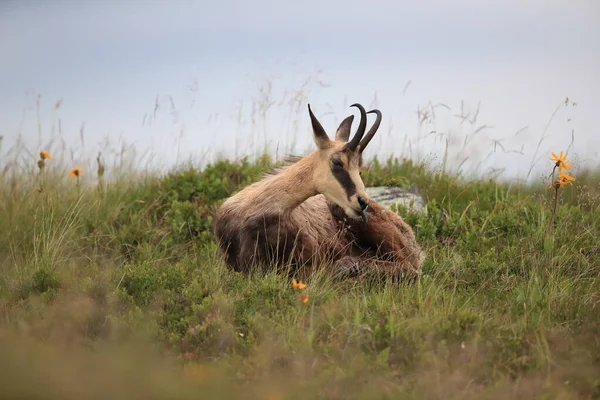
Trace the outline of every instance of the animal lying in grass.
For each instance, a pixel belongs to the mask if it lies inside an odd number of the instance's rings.
[[[379,110],[366,111],[360,104],[352,104],[360,110],[360,121],[355,135],[349,140],[353,114],[341,122],[332,141],[308,105],[316,150],[302,158],[296,158],[292,164],[277,170],[245,188],[224,202],[215,215],[214,229],[228,266],[237,271],[247,272],[257,266],[289,266],[293,275],[301,270],[310,272],[319,266],[329,268],[334,275],[353,275],[376,271],[398,277],[419,275],[422,267],[421,251],[412,230],[401,217],[368,197],[361,176],[363,165],[362,154],[380,126],[382,115]],[[370,112],[376,114],[376,121],[366,134],[367,116]]]

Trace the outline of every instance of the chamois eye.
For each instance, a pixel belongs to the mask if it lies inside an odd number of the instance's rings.
[[[334,167],[337,168],[343,168],[344,166],[341,160],[335,159],[332,162]]]

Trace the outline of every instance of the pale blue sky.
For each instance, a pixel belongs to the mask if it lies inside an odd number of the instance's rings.
[[[446,143],[430,131],[450,133],[451,164],[469,156],[468,167],[508,167],[507,176],[525,176],[547,121],[566,95],[578,105],[562,108],[550,125],[540,155],[567,149],[575,130],[572,158],[582,165],[595,165],[600,159],[600,138],[596,117],[600,108],[600,3],[594,0],[472,1],[468,0],[411,2],[386,0],[257,1],[49,1],[0,2],[0,134],[5,136],[4,150],[20,136],[31,152],[51,141],[52,123],[60,117],[62,133],[72,151],[73,163],[83,163],[104,146],[104,139],[125,141],[141,151],[150,146],[154,157],[146,160],[155,165],[171,165],[180,160],[254,152],[266,139],[281,155],[294,140],[298,153],[312,146],[306,106],[309,101],[331,133],[342,118],[356,110],[346,107],[355,101],[370,106],[374,97],[385,118],[380,132],[371,145],[367,156],[397,154],[440,158]],[[452,111],[436,108],[436,120],[418,129],[416,110],[426,108],[428,103],[446,103]],[[276,101],[266,115],[258,115],[252,123],[252,104],[262,97]],[[452,115],[459,114],[462,100],[466,114],[481,106],[477,123],[471,128]],[[501,140],[506,149],[522,149],[524,154],[492,152],[492,140]],[[30,107],[41,93],[42,138],[38,133],[36,111]],[[464,135],[485,124],[491,127],[470,134],[467,147],[461,150]],[[143,116],[152,112],[158,95],[160,107],[153,122]],[[84,122],[85,142],[82,149],[78,131]],[[293,90],[303,90],[296,102],[289,103]],[[63,98],[61,108],[53,115],[53,104]],[[259,92],[271,81],[271,94]],[[171,113],[169,95],[175,104],[178,113]]]

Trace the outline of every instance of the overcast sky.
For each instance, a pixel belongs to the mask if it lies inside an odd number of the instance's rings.
[[[64,138],[71,152],[65,162],[85,165],[100,150],[112,154],[106,143],[126,142],[141,152],[149,147],[155,156],[145,162],[168,166],[191,158],[207,161],[221,153],[231,156],[255,152],[266,142],[279,156],[289,150],[302,153],[313,146],[306,107],[309,102],[331,134],[340,120],[357,110],[348,107],[353,101],[381,108],[385,119],[366,156],[408,155],[440,162],[448,138],[452,166],[469,157],[463,167],[483,173],[490,168],[505,168],[507,177],[525,177],[534,157],[544,157],[538,166],[548,169],[547,153],[566,150],[575,136],[570,158],[579,165],[597,165],[600,158],[600,135],[598,120],[600,105],[600,4],[597,0],[411,1],[388,0],[218,1],[56,1],[0,1],[0,135],[4,136],[2,155],[20,137],[28,150],[35,152],[42,146],[60,152],[57,136]],[[419,125],[417,112],[437,104],[434,117]],[[468,123],[456,115],[473,116],[479,106],[476,122]],[[34,106],[37,94],[41,95],[39,116]],[[536,155],[536,146],[544,132],[546,137]],[[83,146],[80,137],[81,124],[85,124]],[[60,107],[55,113],[54,104],[62,99]],[[558,112],[544,131],[557,106]]]

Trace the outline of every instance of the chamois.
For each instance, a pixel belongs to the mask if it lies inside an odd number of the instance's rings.
[[[360,121],[355,135],[349,140],[353,114],[344,119],[336,130],[335,140],[331,140],[308,104],[308,109],[317,150],[266,176],[261,180],[246,187],[224,201],[214,216],[214,230],[227,265],[236,271],[247,272],[259,264],[290,265],[292,274],[322,265],[332,268],[334,274],[351,275],[374,271],[382,271],[395,277],[420,275],[422,262],[421,249],[412,230],[399,215],[387,209],[367,196],[360,172],[364,167],[362,153],[378,129],[382,118],[382,113],[376,109],[366,112],[361,104],[352,104],[360,110]],[[367,114],[376,113],[376,120],[365,136]]]

